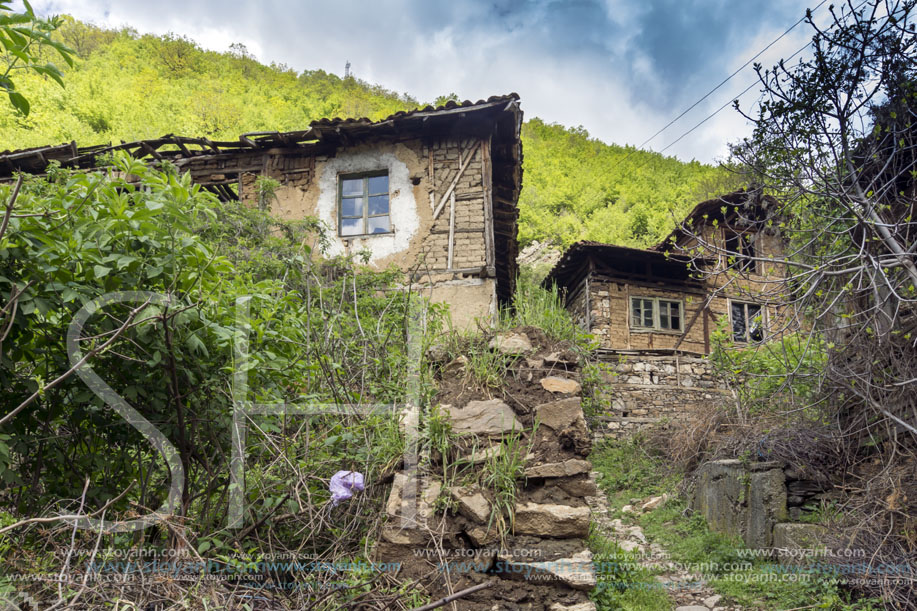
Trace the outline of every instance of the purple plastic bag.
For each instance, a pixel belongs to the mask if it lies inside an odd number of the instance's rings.
[[[364,491],[364,478],[361,473],[352,471],[339,471],[331,477],[329,488],[332,495],[332,506],[337,506],[341,501],[351,499],[354,491]]]

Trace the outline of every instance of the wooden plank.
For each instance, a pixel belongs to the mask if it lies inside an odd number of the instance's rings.
[[[677,350],[695,324],[701,313],[705,311],[707,306],[706,299],[704,303],[700,308],[698,308],[695,312],[689,323],[686,326],[682,334],[678,340],[672,350]]]
[[[191,152],[184,143],[182,138],[174,136],[172,136],[170,140],[172,143],[179,147],[179,148],[184,155],[188,157],[192,156]]]
[[[199,139],[218,154],[223,152],[218,146],[209,139],[205,137]]]
[[[673,292],[705,296],[706,292],[700,288],[674,282],[654,282],[646,281],[642,276],[638,276],[623,274],[608,275],[600,273],[593,274],[595,279],[600,281],[626,283],[630,285],[659,290],[667,290]]]
[[[455,228],[454,231],[455,234],[479,234],[484,232],[484,227],[478,227],[476,228]],[[433,235],[437,234],[442,235],[451,233],[449,229],[433,229],[428,232]]]
[[[143,141],[145,142],[141,142],[141,148],[147,153],[151,155],[158,160],[162,160],[163,158],[161,154],[148,143],[149,142]]]
[[[492,188],[492,161],[489,154],[489,148],[492,140],[488,137],[487,141],[482,140],[480,144],[481,148],[483,190],[484,200],[485,250],[485,261],[488,266],[493,266],[495,258],[495,248],[493,228],[493,203],[491,198]]]
[[[486,192],[482,190],[483,191],[476,191],[464,193],[457,195],[456,196],[457,201],[465,201],[477,199],[481,199],[486,197]]]

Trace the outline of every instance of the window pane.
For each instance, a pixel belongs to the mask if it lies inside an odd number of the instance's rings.
[[[653,302],[650,300],[642,300],[643,316],[643,324],[642,326],[651,328],[654,326],[653,315]]]
[[[385,233],[390,231],[390,222],[389,216],[379,216],[377,217],[369,217],[368,222],[369,228],[367,233]]]
[[[749,337],[751,341],[763,341],[763,333],[761,311],[760,306],[752,305],[750,304],[747,306],[748,316]]]
[[[677,330],[681,327],[679,325],[680,309],[680,303],[671,301],[660,301],[660,324],[661,328],[669,330]]]
[[[362,206],[362,198],[342,198],[341,216],[346,217],[363,217]]]
[[[354,218],[350,219],[346,218],[341,218],[341,236],[347,236],[358,235],[363,233],[362,225],[363,223],[363,218]]]
[[[389,214],[389,202],[387,194],[380,196],[373,196],[369,198],[369,207],[368,214],[370,215]]]
[[[741,243],[742,249],[741,251],[744,256],[749,257],[755,257],[754,240],[754,234],[747,234],[742,237],[743,238]]]
[[[745,342],[746,338],[745,311],[744,304],[733,303],[731,306],[732,324],[733,336],[734,341]]]
[[[368,193],[373,194],[379,194],[383,193],[388,194],[389,190],[388,182],[388,178],[387,174],[382,176],[368,177]]]
[[[355,195],[361,195],[363,192],[363,178],[356,178],[354,179],[342,179],[342,196]]]

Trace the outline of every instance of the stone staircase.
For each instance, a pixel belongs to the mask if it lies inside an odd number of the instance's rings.
[[[592,439],[581,408],[578,364],[574,354],[556,346],[544,345],[542,336],[524,330],[495,337],[491,349],[517,358],[504,382],[502,398],[487,397],[462,382],[467,361],[447,364],[443,369],[453,379],[441,383],[440,411],[448,416],[456,443],[448,456],[431,457],[428,470],[405,470],[396,474],[386,509],[387,517],[375,554],[381,562],[401,562],[399,577],[417,580],[435,600],[487,583],[488,587],[462,596],[444,608],[475,610],[591,611],[596,608],[587,595],[597,582],[591,553],[586,545],[592,513],[586,499],[597,494],[588,456]],[[512,516],[500,510],[495,490],[478,481],[446,481],[444,461],[457,460],[482,473],[512,452],[521,453]]]

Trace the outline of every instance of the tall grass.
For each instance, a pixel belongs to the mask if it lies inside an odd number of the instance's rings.
[[[551,339],[559,341],[566,340],[585,347],[590,343],[591,336],[576,325],[570,314],[564,307],[562,298],[556,286],[545,288],[530,275],[524,274],[518,278],[511,308],[503,309],[500,316],[500,328],[505,329],[521,326],[532,326],[540,329]]]

